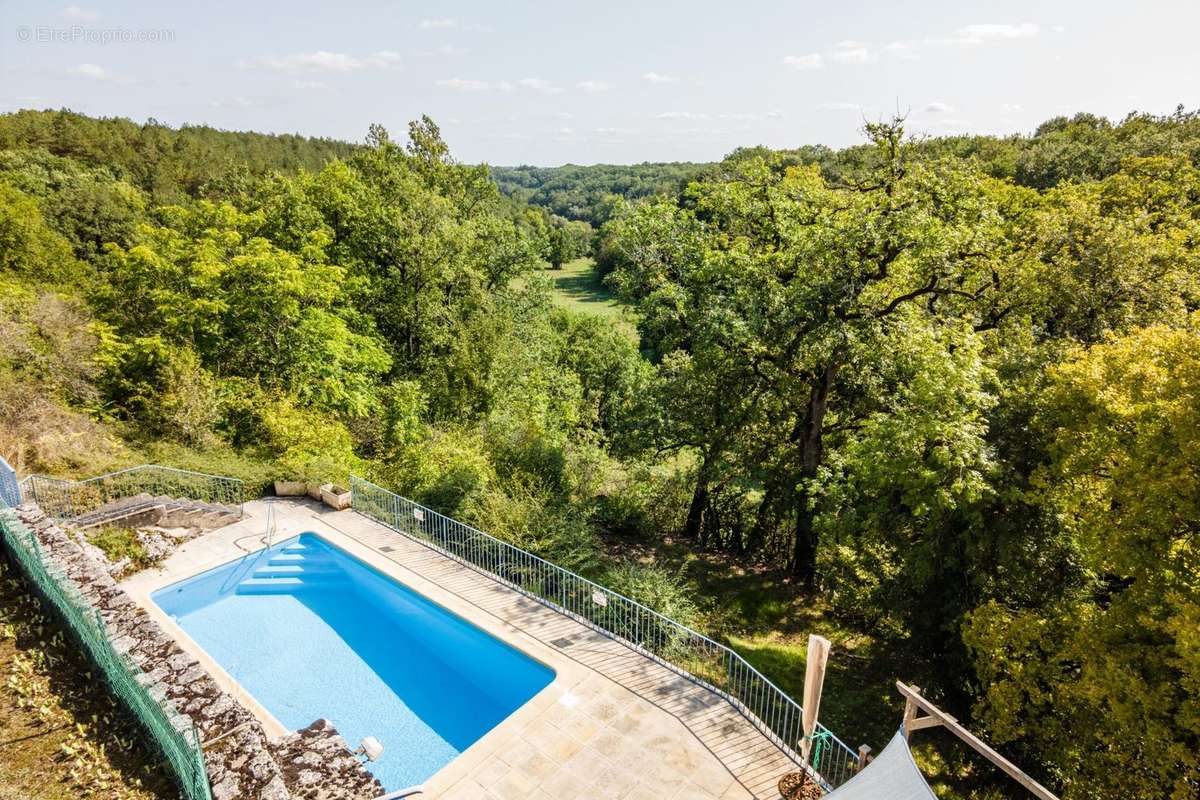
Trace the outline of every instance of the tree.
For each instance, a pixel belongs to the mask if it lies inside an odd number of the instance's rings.
[[[789,527],[789,562],[797,577],[814,585],[823,485],[850,433],[874,414],[901,411],[897,387],[864,379],[883,370],[880,360],[892,349],[888,342],[928,327],[943,347],[958,346],[935,333],[939,326],[967,327],[971,334],[994,326],[1023,302],[1009,255],[1003,216],[986,178],[955,163],[911,161],[900,124],[869,126],[876,153],[864,172],[844,184],[829,184],[815,167],[792,167],[778,172],[760,158],[739,161],[739,171],[719,181],[692,184],[685,193],[686,208],[658,213],[681,221],[687,237],[660,220],[653,250],[634,242],[625,249],[631,266],[618,269],[616,280],[625,295],[641,303],[643,343],[672,367],[667,374],[702,377],[709,393],[688,392],[700,408],[687,425],[700,433],[685,443],[699,452],[699,467],[688,531],[697,532],[715,458],[732,447],[738,456],[721,468],[726,482],[739,474],[760,479],[764,491],[752,539],[763,540],[776,523]],[[689,414],[672,391],[675,427]],[[704,365],[694,372],[674,369],[683,359]]]
[[[1090,579],[1085,585],[1038,607],[1016,610],[992,601],[974,612],[964,633],[985,690],[978,709],[999,742],[1018,742],[1051,763],[1069,799],[1150,795],[1180,799],[1193,796],[1200,771],[1200,495],[1196,492],[1200,447],[1200,315],[1182,328],[1151,326],[1076,352],[1054,371],[1044,402],[1043,426],[1055,432],[1051,459],[1037,479],[1044,501],[1079,544]]]

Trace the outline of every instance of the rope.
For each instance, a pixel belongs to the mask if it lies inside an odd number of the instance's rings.
[[[832,733],[826,729],[814,732],[811,736],[806,736],[803,738],[811,743],[809,764],[814,771],[819,771],[821,760],[827,747],[831,745],[832,737]]]

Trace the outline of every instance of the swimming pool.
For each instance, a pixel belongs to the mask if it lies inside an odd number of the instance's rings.
[[[389,792],[423,782],[554,680],[555,672],[314,534],[307,533],[152,593],[152,600],[285,727],[295,730],[323,717],[330,720],[352,747],[364,736],[373,736],[385,746],[381,758],[368,766]]]

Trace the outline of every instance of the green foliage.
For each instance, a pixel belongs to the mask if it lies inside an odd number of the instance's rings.
[[[1189,797],[1200,774],[1200,638],[1200,553],[1194,533],[1200,520],[1195,482],[1200,431],[1200,317],[1194,315],[1186,328],[1148,327],[1077,352],[1053,372],[1043,412],[1055,433],[1050,462],[1040,473],[1038,483],[1049,507],[1080,544],[1091,580],[1083,587],[1042,606],[1015,611],[991,602],[974,613],[965,634],[986,687],[980,709],[1000,740],[1019,742],[1041,754],[1056,753],[1053,763],[1071,798],[1115,796],[1155,785],[1169,798]]]
[[[648,163],[626,166],[619,165],[567,166],[552,168],[524,166],[516,167],[493,167],[491,173],[501,191],[522,202],[545,208],[552,213],[566,219],[583,221],[597,227],[605,223],[612,213],[615,197],[635,200],[658,195],[673,195],[700,173],[704,164],[680,163]]]
[[[432,119],[413,121],[403,142],[373,125],[364,146],[32,112],[0,116],[0,449],[20,469],[79,474],[143,460],[241,477],[258,493],[279,477],[342,483],[354,471],[698,626],[715,625],[783,687],[794,687],[806,630],[836,624],[871,678],[839,677],[851,698],[829,712],[835,720],[877,719],[897,668],[1073,798],[1187,795],[1197,777],[1197,628],[1195,381],[1200,290],[1200,116],[1182,110],[1165,118],[1134,114],[1116,124],[1090,114],[1048,121],[1031,136],[906,139],[899,121],[867,125],[868,142],[845,150],[740,148],[720,163],[502,169],[456,163]],[[927,759],[979,797],[996,791],[953,756]]]
[[[31,197],[0,181],[0,274],[30,284],[79,285],[89,280],[87,268],[75,259],[69,243],[46,223],[38,203]]]
[[[86,534],[86,540],[103,551],[108,560],[115,563],[128,559],[127,574],[153,567],[157,562],[151,559],[138,537],[136,529],[116,526],[107,526],[88,530]]]
[[[694,590],[688,585],[681,572],[671,572],[655,565],[625,562],[609,568],[604,573],[602,581],[605,586],[638,602],[687,627],[700,627],[703,617],[702,609],[694,597]]]

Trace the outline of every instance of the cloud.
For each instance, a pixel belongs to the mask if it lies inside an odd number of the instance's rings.
[[[596,93],[606,91],[610,89],[611,85],[605,81],[593,80],[585,80],[575,84],[576,88],[589,93]]]
[[[567,120],[574,119],[575,115],[569,112],[555,112],[552,116],[559,119]]]
[[[1023,110],[1022,105],[1018,104],[1010,103],[1006,103],[1002,105],[1002,109],[1006,112],[1018,112]]]
[[[1019,24],[976,24],[968,25],[958,29],[951,38],[946,41],[951,43],[971,46],[982,44],[989,41],[1029,38],[1038,35],[1041,27],[1032,23],[1023,23]]]
[[[699,112],[677,111],[668,111],[657,115],[657,119],[677,119],[690,120],[709,119],[708,113]]]
[[[92,22],[96,20],[100,17],[99,13],[89,9],[85,9],[77,5],[72,5],[65,8],[60,12],[63,17],[70,20],[78,22]]]
[[[223,108],[248,109],[258,107],[262,104],[253,99],[241,96],[225,99],[210,101],[210,106],[214,108]]]
[[[972,123],[966,120],[958,119],[943,119],[937,121],[935,125],[946,130],[951,133],[956,132],[964,132],[969,130],[973,127]]]
[[[835,44],[830,56],[831,60],[839,63],[858,64],[871,63],[879,58],[865,43],[853,40],[845,40]]]
[[[559,94],[563,92],[563,89],[546,80],[538,78],[524,78],[517,81],[517,86],[541,93],[548,94]]]
[[[784,57],[783,63],[799,71],[810,70],[824,69],[823,57],[817,53],[811,53],[806,55],[796,56],[790,55]]]
[[[444,29],[455,28],[459,25],[457,19],[451,18],[435,18],[431,19],[424,19],[420,21],[419,26],[422,29]]]
[[[784,117],[784,112],[779,109],[775,109],[770,111],[766,114],[767,118],[774,119],[780,119]]]
[[[850,111],[861,112],[863,109],[861,105],[849,102],[829,102],[816,105],[815,110],[820,111]]]
[[[946,103],[938,101],[933,101],[920,108],[918,112],[925,113],[941,113],[953,111],[953,107]]]
[[[436,85],[458,91],[474,92],[485,91],[493,87],[486,81],[464,79],[455,77],[436,81]]]
[[[894,41],[889,43],[882,48],[882,52],[887,55],[902,60],[915,60],[919,57],[913,44],[909,42],[899,41]]]
[[[600,127],[594,129],[594,133],[605,135],[619,135],[636,133],[636,130],[616,127]]]
[[[90,63],[82,63],[69,70],[71,74],[99,81],[108,81],[115,80],[115,76],[109,71],[98,65]]]
[[[652,83],[669,83],[679,81],[678,77],[660,74],[652,71],[646,73],[641,76],[641,80]]]
[[[270,69],[291,72],[317,72],[346,73],[373,68],[382,68],[398,66],[401,59],[400,54],[393,51],[380,51],[367,57],[358,57],[346,54],[327,51],[316,51],[309,53],[301,53],[280,57],[267,57],[260,59],[256,62]]]

